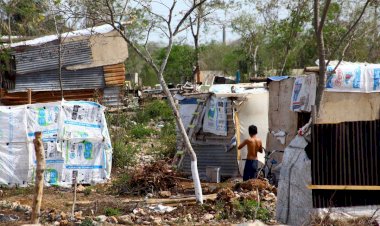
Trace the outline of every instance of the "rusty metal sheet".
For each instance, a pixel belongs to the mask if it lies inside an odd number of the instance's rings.
[[[93,89],[104,88],[105,84],[102,67],[98,67],[94,68],[91,68],[74,71],[62,70],[62,76],[63,90]],[[11,90],[8,90],[8,92],[26,92],[29,87],[33,91],[55,91],[60,90],[59,77],[57,70],[51,70],[38,73],[19,75],[16,76],[16,81],[15,88]]]
[[[23,74],[42,71],[51,70],[58,68],[59,64],[59,58],[58,49],[59,45],[55,42],[47,43],[47,44],[38,46],[28,47],[24,49],[18,49],[13,51],[12,55],[14,55],[16,64],[16,74]],[[92,53],[89,40],[82,40],[80,41],[70,42],[62,44],[62,67],[69,66],[79,64],[90,64],[92,61]]]

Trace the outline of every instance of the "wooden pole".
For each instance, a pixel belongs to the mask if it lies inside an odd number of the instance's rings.
[[[73,182],[74,186],[73,197],[72,214],[71,214],[73,219],[75,219],[75,208],[77,196],[77,181],[78,171],[73,171]]]
[[[35,138],[33,141],[35,149],[35,153],[37,162],[36,176],[35,185],[35,191],[32,209],[31,222],[33,224],[37,224],[39,223],[40,215],[40,211],[43,193],[44,176],[45,164],[45,159],[43,146],[42,139],[42,133],[40,132],[35,132]]]
[[[32,102],[32,91],[30,88],[27,90],[28,98],[28,104],[31,104]]]

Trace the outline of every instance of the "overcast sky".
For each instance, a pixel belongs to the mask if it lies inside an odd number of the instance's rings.
[[[231,30],[229,21],[232,17],[234,13],[229,10],[219,10],[210,15],[210,18],[212,18],[213,23],[208,23],[206,30],[203,26],[200,36],[200,43],[207,43],[212,41],[216,41],[221,42],[223,35],[222,28],[222,24],[225,23],[226,25],[226,37],[227,43],[238,39],[240,37]],[[176,16],[176,24],[178,22],[184,12],[186,12],[190,7],[187,0],[179,0],[176,5],[174,12]],[[155,3],[153,6],[153,12],[161,15],[167,17],[169,10],[162,4],[170,4],[173,2],[170,0],[158,0],[159,3]],[[180,34],[175,41],[179,41],[190,44],[193,44],[193,38],[190,29],[187,29]],[[155,32],[151,37],[150,41],[159,42],[165,42],[165,37],[161,34],[159,32]]]

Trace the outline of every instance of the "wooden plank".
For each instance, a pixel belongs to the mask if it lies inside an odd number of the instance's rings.
[[[118,73],[106,73],[105,72],[104,77],[108,78],[106,77],[121,77],[119,76],[124,77],[125,77],[125,73],[121,72],[116,72]]]
[[[114,68],[110,69],[103,69],[103,70],[105,74],[110,73],[125,73],[125,69],[123,68]]]
[[[376,186],[358,185],[308,185],[307,188],[311,190],[380,190],[380,186]]]
[[[123,75],[122,77],[115,77],[109,78],[105,78],[105,82],[108,83],[108,82],[117,81],[124,83],[125,79]]]

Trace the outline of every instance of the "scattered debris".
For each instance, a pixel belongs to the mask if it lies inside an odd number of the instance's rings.
[[[19,220],[19,217],[15,215],[8,215],[0,214],[0,222],[14,222]]]
[[[165,198],[169,198],[171,196],[171,192],[169,191],[160,191],[159,194],[160,197]]]
[[[148,208],[154,211],[154,212],[163,213],[167,213],[171,212],[176,209],[175,207],[167,206],[165,206],[160,204],[156,206],[152,206]]]

